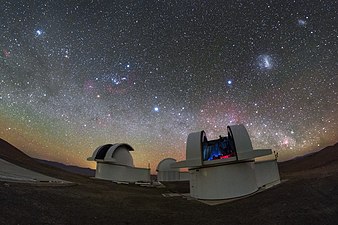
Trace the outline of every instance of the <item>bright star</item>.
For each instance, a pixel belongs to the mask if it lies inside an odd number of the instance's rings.
[[[119,85],[120,84],[120,80],[117,78],[113,78],[111,79],[114,85]]]
[[[113,84],[114,85],[118,85],[124,83],[122,82],[126,82],[128,81],[128,77],[126,76],[120,76],[117,74],[113,74],[111,78],[111,80]]]
[[[159,112],[159,107],[154,107],[154,111],[156,112]]]
[[[40,36],[44,33],[41,29],[37,29],[39,30],[36,30],[35,34],[36,32],[36,36]]]

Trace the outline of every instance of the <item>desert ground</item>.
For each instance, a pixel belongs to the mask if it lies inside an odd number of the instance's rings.
[[[6,225],[11,224],[129,224],[267,224],[338,224],[338,144],[311,155],[280,163],[281,184],[247,198],[223,204],[211,206],[192,199],[181,196],[173,197],[165,197],[161,194],[186,192],[188,183],[184,183],[180,186],[174,185],[162,188],[141,187],[137,185],[119,185],[111,182],[92,179],[88,177],[70,173],[63,170],[39,163],[23,153],[5,141],[0,140],[0,158],[28,169],[53,177],[72,182],[72,184],[56,185],[43,182],[20,183],[16,182],[0,181],[0,224]]]

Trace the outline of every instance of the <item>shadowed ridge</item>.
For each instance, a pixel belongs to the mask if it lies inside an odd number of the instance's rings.
[[[34,160],[26,154],[17,148],[6,141],[0,138],[0,158],[1,158],[7,161],[15,164],[18,163],[22,162],[29,163],[29,162],[33,164]]]
[[[67,165],[59,162],[51,161],[36,158],[32,158],[35,160],[39,162],[39,163],[46,164],[50,166],[58,168],[69,172],[86,176],[93,177],[95,176],[95,170],[89,168],[85,168],[72,165]]]
[[[282,172],[287,173],[299,172],[302,171],[322,168],[331,169],[338,169],[338,143],[335,144],[327,147],[319,151],[300,157],[283,162],[279,163],[279,167]]]
[[[29,156],[17,148],[6,141],[0,138],[0,158],[5,160],[16,165],[42,174],[60,179],[76,182],[85,182],[88,177],[82,175],[74,174],[70,172],[45,164],[41,163],[34,159]]]

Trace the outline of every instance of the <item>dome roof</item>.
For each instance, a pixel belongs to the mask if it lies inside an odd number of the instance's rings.
[[[123,165],[127,166],[134,167],[133,159],[132,156],[129,151],[131,150],[126,147],[128,146],[122,145],[121,145],[116,148],[116,149],[112,151],[112,159],[116,160],[115,164]],[[108,155],[107,155],[108,157],[110,156]]]
[[[179,168],[171,168],[171,164],[176,162],[176,160],[172,158],[167,158],[160,161],[160,162],[157,167],[156,171],[179,171]]]
[[[90,161],[105,162],[113,164],[123,165],[127,166],[134,167],[133,159],[131,154],[129,152],[134,150],[130,145],[123,143],[117,143],[115,144],[109,144],[103,145],[97,148],[94,152],[92,156],[86,159]]]

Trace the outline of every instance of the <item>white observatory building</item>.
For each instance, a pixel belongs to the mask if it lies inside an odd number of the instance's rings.
[[[162,181],[188,181],[189,179],[189,173],[187,172],[180,172],[179,168],[174,168],[170,166],[175,163],[176,163],[176,160],[172,158],[166,158],[159,162],[159,163],[156,169],[157,173],[157,180],[161,182]]]
[[[91,157],[87,158],[88,161],[97,161],[95,178],[120,182],[132,182],[143,181],[150,182],[150,169],[142,168],[136,168],[134,165],[132,156],[129,151],[135,151],[130,145],[123,143],[118,143],[116,144],[108,144],[100,146],[96,149]]]
[[[279,173],[276,159],[257,162],[255,162],[255,158],[272,154],[271,149],[264,149],[254,150],[248,133],[244,125],[233,125],[227,127],[228,136],[213,140],[208,141],[204,131],[195,132],[188,135],[186,147],[186,160],[170,164],[174,168],[188,168],[190,175],[190,195],[195,198],[209,200],[236,198],[254,193],[263,187],[267,188],[280,183]]]

